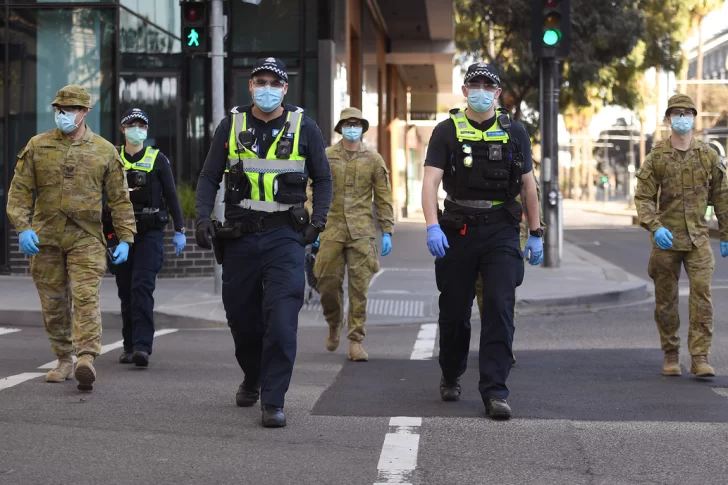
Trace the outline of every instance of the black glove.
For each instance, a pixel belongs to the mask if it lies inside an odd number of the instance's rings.
[[[196,224],[196,229],[195,234],[197,245],[201,248],[209,250],[212,249],[213,239],[215,236],[215,231],[213,222],[209,219],[202,220],[198,220]]]
[[[320,231],[314,226],[309,224],[303,228],[302,232],[303,238],[303,242],[305,246],[312,244],[317,240]]]

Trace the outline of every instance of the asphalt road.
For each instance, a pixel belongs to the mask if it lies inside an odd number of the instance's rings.
[[[518,361],[509,380],[514,417],[509,423],[486,420],[477,391],[476,353],[463,380],[463,399],[456,404],[439,401],[436,339],[433,325],[376,325],[369,330],[366,343],[371,358],[369,363],[347,363],[345,345],[335,353],[325,352],[323,328],[300,328],[296,368],[287,399],[288,428],[272,430],[261,428],[259,408],[236,408],[233,395],[241,379],[228,330],[182,329],[157,337],[150,367],[143,370],[117,364],[118,347],[97,359],[98,383],[92,394],[79,394],[72,380],[62,384],[45,384],[40,367],[53,359],[42,329],[27,326],[11,333],[7,321],[0,326],[0,380],[0,422],[0,485],[171,484],[349,484],[406,483],[422,485],[469,484],[725,484],[728,473],[728,378],[728,344],[721,290],[716,290],[716,335],[711,359],[720,377],[708,381],[689,377],[663,378],[651,301],[610,309],[522,316],[517,319],[515,351]],[[609,230],[566,231],[565,238],[643,277],[649,243],[639,230],[613,228]],[[112,346],[120,337],[116,328],[106,328],[102,343]],[[476,350],[479,326],[475,322],[471,350]],[[33,372],[39,375],[12,386],[12,381],[32,377]]]

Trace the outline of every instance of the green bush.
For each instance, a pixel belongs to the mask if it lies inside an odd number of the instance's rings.
[[[186,219],[190,219],[194,220],[196,218],[195,211],[195,188],[191,182],[185,182],[177,186],[177,190],[183,216]]]

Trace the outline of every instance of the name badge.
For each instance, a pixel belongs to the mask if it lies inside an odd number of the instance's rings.
[[[488,137],[504,136],[506,133],[503,131],[494,131],[492,132],[487,132],[486,135]]]
[[[138,163],[134,165],[138,166],[136,167],[150,168],[151,166],[151,164],[147,163]]]

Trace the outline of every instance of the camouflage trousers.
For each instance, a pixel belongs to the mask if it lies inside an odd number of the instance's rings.
[[[477,303],[479,310],[480,315],[484,314],[483,313],[483,285],[482,276],[479,272],[476,282],[475,291]],[[521,250],[523,251],[528,237],[528,231],[524,231],[524,224],[521,224],[520,239]],[[516,309],[514,304],[514,314]]]
[[[679,312],[679,291],[678,284],[683,264],[690,283],[688,348],[691,355],[709,355],[713,332],[713,309],[711,295],[711,281],[715,263],[714,255],[708,243],[688,251],[675,251],[653,248],[648,267],[648,273],[655,283],[655,319],[660,336],[662,351],[678,350],[680,346],[678,331],[680,325]]]
[[[348,321],[348,339],[359,342],[364,339],[366,334],[365,325],[368,288],[372,277],[379,269],[379,263],[377,255],[377,248],[373,238],[362,238],[345,242],[329,241],[321,241],[314,267],[314,274],[318,281],[317,285],[320,295],[324,316],[330,327],[336,328],[342,323],[344,315],[343,286],[345,268],[348,268],[348,294],[349,298]]]
[[[77,356],[84,354],[98,355],[101,348],[101,318],[99,302],[100,284],[106,269],[105,247],[103,243],[68,219],[64,231],[59,247],[43,245],[41,239],[39,248],[40,252],[31,258],[31,273],[37,288],[41,302],[45,329],[53,351],[58,356],[70,355],[74,351]]]

